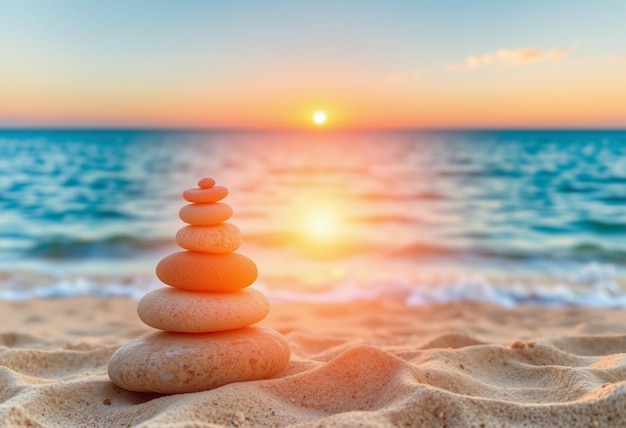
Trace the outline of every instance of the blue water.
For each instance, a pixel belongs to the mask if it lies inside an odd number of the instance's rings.
[[[177,250],[173,236],[182,225],[176,214],[185,203],[180,194],[202,177],[211,176],[231,191],[226,201],[236,210],[232,220],[243,232],[245,242],[240,251],[258,262],[260,273],[258,285],[275,300],[348,300],[381,297],[401,298],[411,304],[471,299],[511,305],[524,304],[626,306],[623,283],[626,264],[626,131],[516,131],[313,133],[263,132],[71,131],[16,131],[0,130],[0,298],[85,294],[119,294],[135,296],[159,285],[152,272],[160,257]],[[322,207],[337,225],[324,239],[317,239],[306,223],[307,213]]]

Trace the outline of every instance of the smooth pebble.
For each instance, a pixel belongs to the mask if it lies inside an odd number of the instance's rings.
[[[222,203],[196,204],[192,203],[184,206],[180,209],[179,214],[180,219],[185,222],[192,225],[203,226],[218,224],[227,220],[233,215],[233,209],[229,204]]]
[[[196,188],[188,189],[183,192],[183,197],[188,201],[194,203],[212,203],[217,202],[225,198],[228,194],[228,189],[224,187],[218,186],[210,188]]]
[[[156,269],[157,277],[164,283],[179,289],[193,291],[235,291],[249,286],[256,280],[258,273],[257,267],[253,261],[246,256],[236,253],[227,253],[223,254],[182,251],[167,256],[158,263]]]
[[[211,178],[207,177],[206,177],[199,180],[198,185],[198,187],[203,188],[210,188],[214,187],[215,183],[215,180]]]
[[[258,327],[247,327],[240,329],[214,333],[175,333],[160,331],[146,334],[120,347],[111,357],[108,367],[109,378],[119,387],[133,391],[171,394],[176,393],[187,393],[208,390],[233,382],[266,379],[276,375],[287,366],[290,356],[289,346],[283,337],[276,331]]]
[[[186,226],[179,230],[176,235],[176,241],[179,246],[187,250],[210,253],[227,253],[235,251],[242,244],[242,236],[241,232],[235,225],[228,223],[221,223],[221,224],[209,226]]]
[[[269,302],[266,296],[257,290],[249,288],[234,292],[213,293],[185,291],[169,287],[163,287],[155,290],[145,295],[139,302],[137,311],[140,319],[146,324],[154,328],[167,331],[193,333],[202,333],[235,329],[252,325],[262,320],[269,311]]]

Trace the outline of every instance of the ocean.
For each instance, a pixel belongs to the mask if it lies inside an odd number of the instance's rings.
[[[252,258],[260,268],[256,286],[274,302],[303,301],[335,302],[381,298],[400,299],[411,305],[474,300],[508,306],[522,305],[626,307],[626,131],[466,131],[284,132],[254,131],[0,130],[0,299],[86,295],[139,297],[160,285],[153,272],[158,260],[178,249],[173,238],[182,224],[177,212],[185,203],[181,193],[207,175],[231,191],[225,201],[235,209],[231,220],[243,233],[244,243],[238,251]]]

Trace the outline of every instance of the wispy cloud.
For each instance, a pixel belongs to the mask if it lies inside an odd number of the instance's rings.
[[[626,53],[621,53],[623,54],[618,54],[608,55],[606,58],[607,61],[611,63],[626,63]]]
[[[391,84],[401,84],[420,77],[421,75],[418,71],[411,72],[407,72],[401,71],[403,72],[397,72],[389,74],[384,79],[386,83]]]
[[[466,70],[475,69],[492,66],[517,67],[535,63],[558,60],[562,60],[568,57],[574,49],[574,46],[568,49],[558,48],[547,50],[537,48],[527,47],[525,48],[505,48],[479,55],[470,55],[463,62],[457,63],[445,64],[444,69],[450,71]]]

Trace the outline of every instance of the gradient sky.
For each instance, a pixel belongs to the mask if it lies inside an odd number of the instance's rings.
[[[311,115],[317,108],[328,111],[328,128],[517,127],[626,127],[626,0],[434,1],[382,1],[353,0],[284,1],[38,0],[0,0],[0,127],[14,126],[288,128],[311,127]]]

